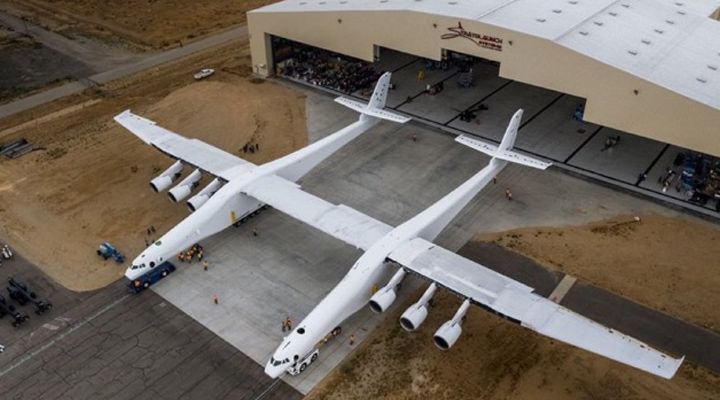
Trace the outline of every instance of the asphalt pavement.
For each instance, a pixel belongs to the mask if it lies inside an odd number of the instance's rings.
[[[106,83],[116,79],[122,78],[159,65],[165,63],[180,59],[194,53],[227,43],[231,41],[247,38],[248,33],[247,26],[245,25],[178,47],[159,53],[148,55],[138,61],[129,64],[125,64],[109,70],[92,75],[79,81],[74,81],[0,106],[0,119],[56,100],[74,94],[81,92],[85,89]]]
[[[634,337],[655,347],[678,356],[685,355],[687,360],[708,368],[716,373],[720,373],[720,334],[711,331],[634,302],[617,294],[578,280],[563,299],[560,304],[597,322]],[[562,279],[563,273],[548,270],[531,260],[491,243],[469,242],[457,252],[470,259],[537,289],[537,293],[547,297],[552,290],[547,288]]]
[[[13,329],[7,317],[0,321],[0,343],[6,346],[5,352],[0,354],[0,392],[3,399],[298,399],[301,395],[282,381],[269,379],[264,373],[262,367],[150,290],[137,295],[127,291],[122,280],[104,289],[90,293],[73,293],[57,285],[31,264],[21,259],[4,263],[0,269],[3,279],[10,275],[23,278],[40,296],[53,301],[54,309],[41,316],[34,315],[28,306],[18,308],[32,316],[27,324]]]

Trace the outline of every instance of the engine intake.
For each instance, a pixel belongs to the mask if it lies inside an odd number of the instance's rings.
[[[150,182],[151,188],[156,192],[160,192],[166,189],[171,185],[173,181],[177,179],[181,174],[183,167],[182,163],[179,161],[177,161]]]
[[[193,187],[197,185],[202,175],[198,169],[196,169],[184,179],[177,185],[168,191],[168,195],[172,202],[177,203],[189,195]]]
[[[433,339],[434,342],[437,347],[442,350],[448,350],[456,343],[462,331],[461,325],[464,320],[467,311],[470,305],[470,301],[466,299],[462,304],[452,319],[444,323],[435,333]]]
[[[370,309],[374,312],[381,313],[387,310],[397,297],[396,292],[398,286],[401,282],[405,275],[405,271],[403,269],[399,269],[393,276],[388,283],[388,284],[376,292],[371,298],[369,302]]]
[[[194,212],[207,202],[212,195],[221,187],[222,184],[217,178],[212,181],[204,188],[197,194],[191,198],[187,201],[187,205],[190,211]]]
[[[427,306],[435,292],[436,288],[436,284],[432,283],[417,302],[410,306],[400,317],[400,324],[402,328],[409,332],[415,331],[425,320],[428,314]]]

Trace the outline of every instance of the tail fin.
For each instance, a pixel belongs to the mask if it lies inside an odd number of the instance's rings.
[[[382,109],[385,107],[387,96],[390,86],[391,72],[386,72],[381,76],[377,82],[368,106],[368,108],[373,109]]]
[[[524,110],[520,109],[513,115],[499,146],[492,145],[466,135],[457,136],[456,141],[474,149],[482,152],[494,158],[524,165],[543,170],[549,167],[551,164],[532,157],[526,156],[516,152],[512,151]]]
[[[410,118],[394,112],[383,110],[385,105],[390,84],[391,73],[387,72],[380,77],[377,83],[369,103],[367,104],[345,97],[337,97],[335,101],[364,115],[380,119],[383,119],[399,123],[404,123],[409,122]]]
[[[499,150],[512,150],[516,139],[518,130],[522,119],[523,113],[523,109],[519,109],[512,117],[499,146]]]

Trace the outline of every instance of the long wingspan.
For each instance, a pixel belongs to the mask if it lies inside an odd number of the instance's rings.
[[[676,373],[684,358],[676,359],[654,349],[640,341],[597,323],[543,297],[533,293],[529,287],[425,240],[416,238],[400,246],[389,255],[389,259],[418,274],[466,298],[477,304],[485,306],[519,323],[523,326],[542,334],[639,369],[669,379]]]
[[[478,304],[489,308],[539,333],[665,378],[672,378],[684,359],[676,359],[654,349],[642,342],[586,318],[533,292],[532,288],[425,240],[420,238],[415,238],[398,247],[388,255],[388,259]],[[273,174],[259,179],[244,189],[245,193],[309,225],[358,248],[365,250],[392,230],[390,226],[343,205],[335,205],[301,190],[297,185]]]
[[[155,122],[133,114],[129,109],[113,118],[113,119],[145,142],[174,158],[228,181],[239,172],[252,168],[253,164],[199,140],[195,139],[189,139],[156,125]]]

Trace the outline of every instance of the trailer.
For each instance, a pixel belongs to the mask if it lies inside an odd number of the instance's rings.
[[[21,305],[32,304],[36,314],[39,315],[52,309],[52,304],[48,301],[44,301],[37,299],[37,295],[33,291],[29,290],[28,286],[24,283],[11,277],[8,280],[8,285],[7,290],[9,294],[9,297],[17,302]]]
[[[135,279],[128,282],[128,287],[137,294],[145,289],[146,289],[171,273],[175,271],[176,267],[170,262],[165,262],[152,268],[151,268],[149,272]]]

